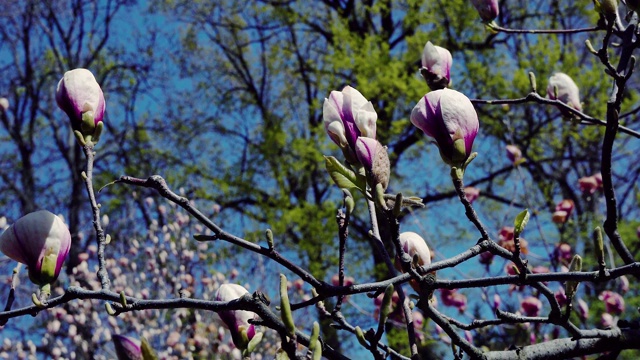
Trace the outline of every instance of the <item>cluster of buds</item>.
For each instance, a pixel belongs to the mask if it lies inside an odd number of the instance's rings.
[[[50,289],[50,284],[56,280],[68,255],[71,243],[71,236],[67,227],[61,219],[49,211],[41,210],[26,215],[18,220],[0,235],[0,251],[10,258],[27,266],[30,280],[35,284],[41,286],[43,292],[47,294]]]
[[[592,195],[599,189],[603,188],[602,176],[600,172],[591,176],[583,177],[578,180],[580,190],[583,194],[588,195]]]
[[[571,215],[575,206],[573,200],[568,199],[564,199],[556,205],[555,210],[552,216],[552,222],[559,224],[563,224],[567,222]]]
[[[355,165],[362,165],[366,171],[370,185],[374,189],[379,183],[384,191],[387,187],[389,180],[390,165],[386,147],[376,140],[376,127],[377,115],[371,102],[366,99],[359,91],[347,85],[342,91],[331,91],[329,98],[325,99],[323,107],[323,120],[325,129],[330,138],[340,147],[348,163]]]
[[[103,93],[93,74],[87,69],[78,68],[65,73],[63,77],[59,82],[56,91],[56,100],[59,106],[68,116],[77,139],[83,145],[90,142],[94,143],[98,142],[100,136],[103,128],[103,121],[105,109],[105,101]]]
[[[411,113],[411,122],[428,136],[433,138],[439,149],[442,158],[449,166],[462,168],[471,154],[472,146],[479,129],[479,123],[477,114],[470,100],[463,94],[454,90],[446,89],[431,91],[422,97]]]

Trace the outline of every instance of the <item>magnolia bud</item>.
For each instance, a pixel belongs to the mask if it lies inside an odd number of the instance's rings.
[[[230,310],[228,311],[220,311],[218,314],[223,322],[229,329],[234,343],[239,349],[245,349],[249,342],[255,334],[255,330],[254,325],[249,323],[249,320],[254,318],[254,313],[242,310]],[[249,292],[242,286],[235,284],[224,284],[220,286],[215,295],[215,300],[225,302],[231,301],[240,298]]]
[[[140,341],[131,337],[119,335],[114,335],[112,337],[115,347],[116,353],[118,360],[142,360],[143,358]]]
[[[348,162],[356,165],[357,161],[355,153],[356,140],[360,137],[376,138],[376,126],[377,114],[374,109],[372,103],[365,98],[359,91],[347,85],[341,92],[336,91],[332,91],[329,98],[325,99],[323,107],[323,120],[326,132],[329,136],[342,150]]]
[[[29,276],[32,282],[41,286],[49,284],[56,280],[68,255],[71,243],[71,237],[68,229],[61,219],[49,211],[41,210],[26,215],[19,219],[0,236],[0,251],[10,258],[28,266]]]
[[[387,188],[390,175],[390,164],[386,148],[375,139],[364,137],[359,137],[356,142],[356,156],[367,172],[370,177],[370,187],[375,188],[376,184],[381,184],[384,191]]]
[[[490,22],[494,20],[499,14],[499,9],[498,0],[471,0],[472,3],[477,10],[480,16],[484,22]]]
[[[423,50],[421,61],[422,64],[421,73],[428,85],[432,90],[436,90],[446,88],[450,82],[450,70],[452,63],[452,58],[451,54],[447,49],[434,45],[430,42],[427,42]]]
[[[443,89],[430,92],[422,97],[411,113],[411,122],[428,136],[434,139],[439,148],[442,159],[450,166],[461,167],[470,156],[473,143],[479,128],[479,121],[473,105],[467,97],[461,93],[451,89]]]
[[[56,100],[60,108],[68,114],[73,131],[77,131],[87,140],[98,141],[102,129],[102,125],[105,109],[105,101],[102,90],[91,72],[86,69],[79,68],[66,72],[58,84],[56,91]]]
[[[581,112],[582,110],[578,86],[575,83],[568,75],[558,72],[549,78],[549,83],[547,89],[547,94],[550,99],[554,100],[558,100]],[[571,114],[562,108],[561,111],[565,116],[570,116]]]

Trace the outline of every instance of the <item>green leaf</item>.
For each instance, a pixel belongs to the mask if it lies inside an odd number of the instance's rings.
[[[516,216],[514,223],[515,226],[514,231],[516,237],[520,237],[519,236],[522,232],[527,224],[530,218],[530,214],[528,210],[529,209],[525,209]]]
[[[352,190],[353,189],[357,189],[363,193],[366,186],[366,178],[357,174],[353,171],[342,164],[335,157],[329,156],[325,156],[326,164],[326,168],[330,176],[336,185],[342,189]]]

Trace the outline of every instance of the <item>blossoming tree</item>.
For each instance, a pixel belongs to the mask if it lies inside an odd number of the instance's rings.
[[[391,125],[379,126],[381,114],[391,114],[380,98],[371,102],[357,83],[330,92],[323,103],[320,123],[335,146],[319,163],[341,196],[334,196],[336,225],[325,224],[338,240],[330,247],[338,254],[331,282],[283,246],[288,235],[267,230],[259,240],[217,220],[216,213],[203,210],[195,198],[176,190],[160,174],[146,177],[121,176],[108,183],[105,192],[118,187],[156,193],[159,199],[148,198],[138,207],[142,213],[160,200],[157,211],[166,217],[168,205],[177,221],[164,226],[153,220],[146,231],[150,245],[142,248],[137,240],[112,242],[96,190],[94,162],[99,160],[106,133],[105,115],[111,107],[90,70],[79,68],[63,73],[54,97],[71,122],[69,127],[85,157],[84,171],[80,175],[91,211],[93,242],[85,251],[75,253],[68,281],[57,281],[73,240],[62,219],[47,211],[30,212],[19,218],[0,235],[0,250],[10,258],[28,267],[29,278],[37,287],[20,282],[20,264],[15,269],[0,320],[4,325],[28,315],[46,318],[48,332],[61,335],[61,326],[80,349],[108,339],[119,359],[183,358],[223,354],[248,357],[275,356],[279,358],[343,358],[367,353],[374,358],[416,358],[437,341],[451,346],[449,357],[487,359],[556,359],[604,353],[611,355],[640,347],[635,298],[624,296],[640,272],[631,234],[621,231],[619,193],[614,185],[615,164],[615,151],[620,141],[633,150],[640,135],[632,122],[625,124],[620,119],[634,115],[635,109],[623,114],[633,82],[638,15],[636,2],[628,1],[620,8],[615,0],[596,1],[597,19],[587,28],[517,29],[500,26],[500,6],[496,0],[472,1],[487,30],[517,44],[519,34],[559,34],[568,38],[585,32],[602,39],[597,51],[589,41],[585,45],[606,75],[600,81],[608,99],[603,119],[588,113],[596,107],[582,102],[578,85],[569,75],[560,71],[550,74],[545,94],[539,94],[536,73],[528,72],[528,87],[520,98],[475,98],[455,89],[457,51],[429,43],[412,55],[430,91],[411,100],[400,134],[411,134],[391,145]],[[485,224],[492,211],[475,211],[485,194],[475,177],[474,166],[484,159],[501,158],[506,153],[510,170],[527,168],[546,196],[544,160],[539,159],[533,137],[516,146],[516,131],[506,146],[473,148],[483,134],[489,107],[516,107],[525,104],[558,109],[550,118],[564,133],[593,127],[601,139],[597,162],[599,172],[580,169],[573,185],[560,178],[563,198],[546,197],[549,216],[538,219],[540,210],[528,209],[534,202],[525,196],[526,205],[494,194],[494,198],[512,206],[496,235]],[[429,156],[430,165],[448,168],[448,187],[457,200],[458,221],[469,223],[470,230],[452,235],[463,240],[455,255],[438,258],[420,233],[406,230],[402,218],[423,208],[428,198],[415,196],[416,190],[396,191],[398,158],[403,148],[421,140],[417,128],[436,146],[440,156]],[[214,276],[197,261],[215,256],[209,247],[221,242],[230,243],[233,250],[276,263],[278,268],[259,271],[272,285],[252,291],[231,282],[238,274]],[[350,261],[363,253],[350,251],[354,232],[366,237],[379,267],[375,277],[347,277]],[[574,221],[581,204],[598,205],[593,199],[602,193],[604,214],[587,221]],[[487,268],[483,276],[456,278],[447,271],[478,266]],[[353,298],[370,300],[373,315],[364,319],[349,310],[359,305]],[[76,357],[68,343],[57,340],[49,354],[54,357]],[[99,330],[94,337],[76,333],[89,315]],[[202,314],[217,313],[224,327],[207,326]],[[8,342],[5,349],[26,358],[25,344]],[[1,103],[4,122],[17,112],[5,98]],[[561,230],[558,239],[550,240],[543,230],[555,223]],[[327,337],[336,335],[361,349],[352,350]],[[601,307],[600,321],[590,320],[589,306]],[[176,321],[175,327],[153,326],[168,317]],[[531,132],[537,131],[533,116],[527,119]],[[578,188],[585,199],[570,198]],[[265,162],[276,160],[265,148]],[[385,19],[394,12],[378,9]],[[540,236],[529,237],[535,224]],[[27,352],[35,356],[33,340]],[[481,294],[473,300],[464,294]],[[110,328],[99,325],[106,318]],[[320,326],[320,319],[333,327]],[[486,133],[501,133],[495,127]]]

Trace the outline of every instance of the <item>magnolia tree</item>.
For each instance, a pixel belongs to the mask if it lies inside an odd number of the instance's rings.
[[[633,241],[620,235],[616,192],[612,180],[613,147],[619,137],[640,138],[640,133],[619,124],[622,102],[633,76],[638,38],[638,2],[629,0],[619,9],[616,0],[595,1],[600,21],[591,28],[564,30],[510,29],[497,26],[498,0],[472,0],[488,30],[510,34],[573,34],[589,32],[602,37],[597,50],[587,41],[588,50],[602,63],[603,80],[611,85],[605,120],[583,113],[579,86],[567,75],[558,71],[548,79],[546,93],[540,94],[535,74],[529,72],[530,92],[517,99],[472,99],[451,88],[452,54],[446,49],[428,42],[421,56],[420,72],[431,91],[416,101],[409,120],[438,147],[441,159],[450,169],[451,184],[460,202],[459,210],[478,231],[456,255],[438,262],[421,234],[403,230],[399,219],[409,210],[424,206],[420,197],[388,191],[393,180],[387,147],[376,139],[377,112],[373,103],[351,85],[330,93],[323,103],[324,129],[344,157],[325,156],[327,174],[343,194],[336,216],[338,263],[331,284],[316,277],[279,246],[278,235],[267,229],[263,246],[224,229],[215,219],[215,212],[205,211],[158,175],[141,178],[122,176],[108,185],[154,190],[165,201],[157,206],[171,221],[161,227],[156,220],[145,234],[150,247],[133,238],[124,243],[112,243],[106,230],[110,219],[101,212],[93,178],[107,106],[101,89],[90,70],[76,68],[64,74],[56,89],[56,102],[69,118],[72,131],[87,160],[82,174],[92,211],[96,242],[79,255],[79,264],[64,282],[58,278],[69,253],[72,238],[62,218],[43,210],[23,215],[0,234],[0,251],[16,262],[0,321],[5,326],[27,315],[42,319],[47,332],[41,344],[25,335],[25,341],[5,339],[2,356],[35,357],[38,347],[51,347],[51,357],[77,358],[73,347],[87,348],[111,342],[118,359],[193,358],[216,356],[339,359],[368,353],[374,358],[418,359],[420,347],[436,340],[449,345],[453,358],[496,359],[555,359],[606,353],[613,358],[624,349],[640,349],[636,304],[626,304],[624,295],[640,273],[640,267],[628,245]],[[575,184],[585,196],[603,195],[606,211],[602,225],[581,230],[591,234],[591,240],[571,244],[559,241],[547,251],[551,267],[529,265],[529,243],[522,236],[533,213],[526,209],[511,216],[513,225],[502,228],[496,239],[483,224],[483,215],[476,212],[472,203],[481,195],[477,188],[465,186],[465,175],[476,157],[502,157],[504,149],[486,149],[479,154],[472,151],[475,138],[482,135],[482,121],[474,106],[510,105],[524,103],[556,107],[559,111],[558,125],[603,126],[600,172],[582,178]],[[293,281],[280,272],[264,272],[264,278],[280,282],[277,291],[262,289],[252,292],[234,282],[237,270],[212,271],[201,261],[215,255],[208,251],[210,242],[229,242],[239,251],[276,262]],[[385,263],[386,280],[364,283],[345,274],[345,263],[354,255],[348,252],[349,231],[355,207],[367,209],[373,250]],[[438,275],[446,270],[480,264],[490,270],[501,257],[506,264],[502,274],[460,280]],[[308,320],[313,313],[329,320],[351,349],[335,349],[326,342],[318,321]],[[357,306],[352,297],[370,296],[375,322],[349,316],[344,307]],[[559,202],[550,218],[554,224],[569,222],[576,203],[569,198]],[[516,169],[527,161],[518,146],[507,145],[506,156]],[[477,311],[469,322],[469,306],[479,302],[489,303],[490,312]],[[406,343],[400,345],[385,333],[404,331]],[[20,266],[26,265],[29,279],[36,287],[21,283]],[[464,291],[478,289],[483,297],[469,301]],[[93,322],[95,332],[86,336],[77,333]],[[597,320],[590,318],[590,307],[603,308]],[[8,111],[8,99],[0,99],[0,111]],[[505,338],[503,343],[487,340],[491,336]],[[150,208],[156,200],[150,197],[143,202]],[[617,267],[612,258],[620,258],[625,264]],[[594,295],[584,287],[594,288],[603,289]],[[66,342],[51,337],[68,334]],[[170,319],[171,326],[162,324],[160,319]],[[204,318],[210,313],[218,313],[218,318]]]

